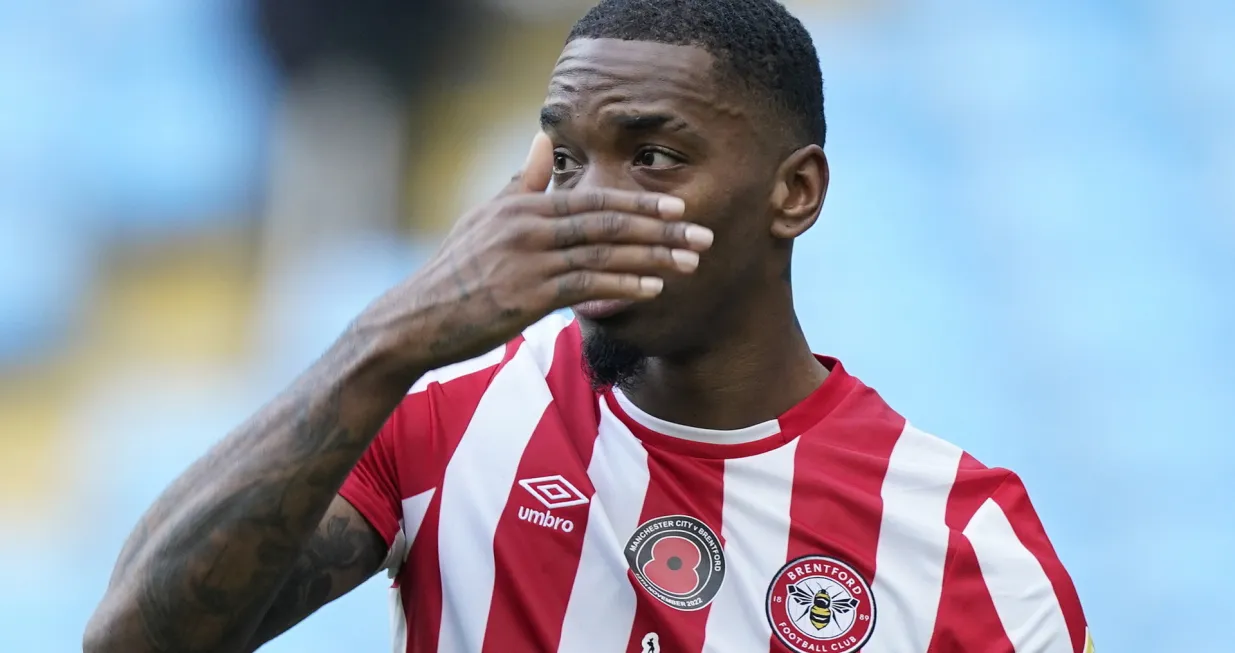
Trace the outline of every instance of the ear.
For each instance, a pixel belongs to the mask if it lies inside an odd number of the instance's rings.
[[[791,240],[805,233],[817,221],[829,186],[829,170],[827,158],[820,146],[812,144],[794,152],[784,160],[778,171],[771,199],[774,218],[771,227],[771,233],[775,238]]]

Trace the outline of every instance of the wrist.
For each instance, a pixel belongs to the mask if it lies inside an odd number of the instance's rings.
[[[349,327],[339,341],[340,349],[351,352],[351,366],[358,380],[366,384],[392,388],[405,392],[417,379],[436,367],[416,344],[424,340],[415,334],[407,334],[391,325],[362,314]]]

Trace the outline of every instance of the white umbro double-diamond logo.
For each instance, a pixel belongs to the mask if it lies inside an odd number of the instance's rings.
[[[568,533],[574,531],[574,524],[571,520],[553,515],[552,510],[587,504],[590,500],[561,475],[518,480],[519,485],[540,502],[547,510],[542,511],[523,506],[518,507],[518,519],[543,527]]]
[[[588,503],[588,498],[561,475],[519,480],[518,483],[548,509],[558,509]]]

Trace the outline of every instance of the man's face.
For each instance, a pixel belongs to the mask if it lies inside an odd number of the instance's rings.
[[[754,110],[746,99],[724,89],[715,74],[713,56],[701,48],[609,39],[582,39],[568,44],[555,68],[541,120],[555,147],[555,186],[562,189],[609,188],[652,191],[677,196],[687,201],[685,220],[712,228],[717,238],[693,275],[668,275],[663,295],[646,303],[627,304],[603,302],[574,307],[586,335],[649,356],[671,356],[704,345],[710,326],[741,306],[746,296],[760,287],[771,243],[765,218],[778,162],[758,139]]]

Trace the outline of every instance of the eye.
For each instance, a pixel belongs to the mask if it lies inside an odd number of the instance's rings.
[[[653,168],[671,168],[681,164],[682,162],[681,158],[670,152],[662,148],[658,148],[649,147],[641,150],[637,153],[634,163],[638,166]]]
[[[562,174],[578,170],[581,166],[578,161],[574,159],[571,155],[561,150],[554,151],[553,164],[553,172],[556,174]]]

